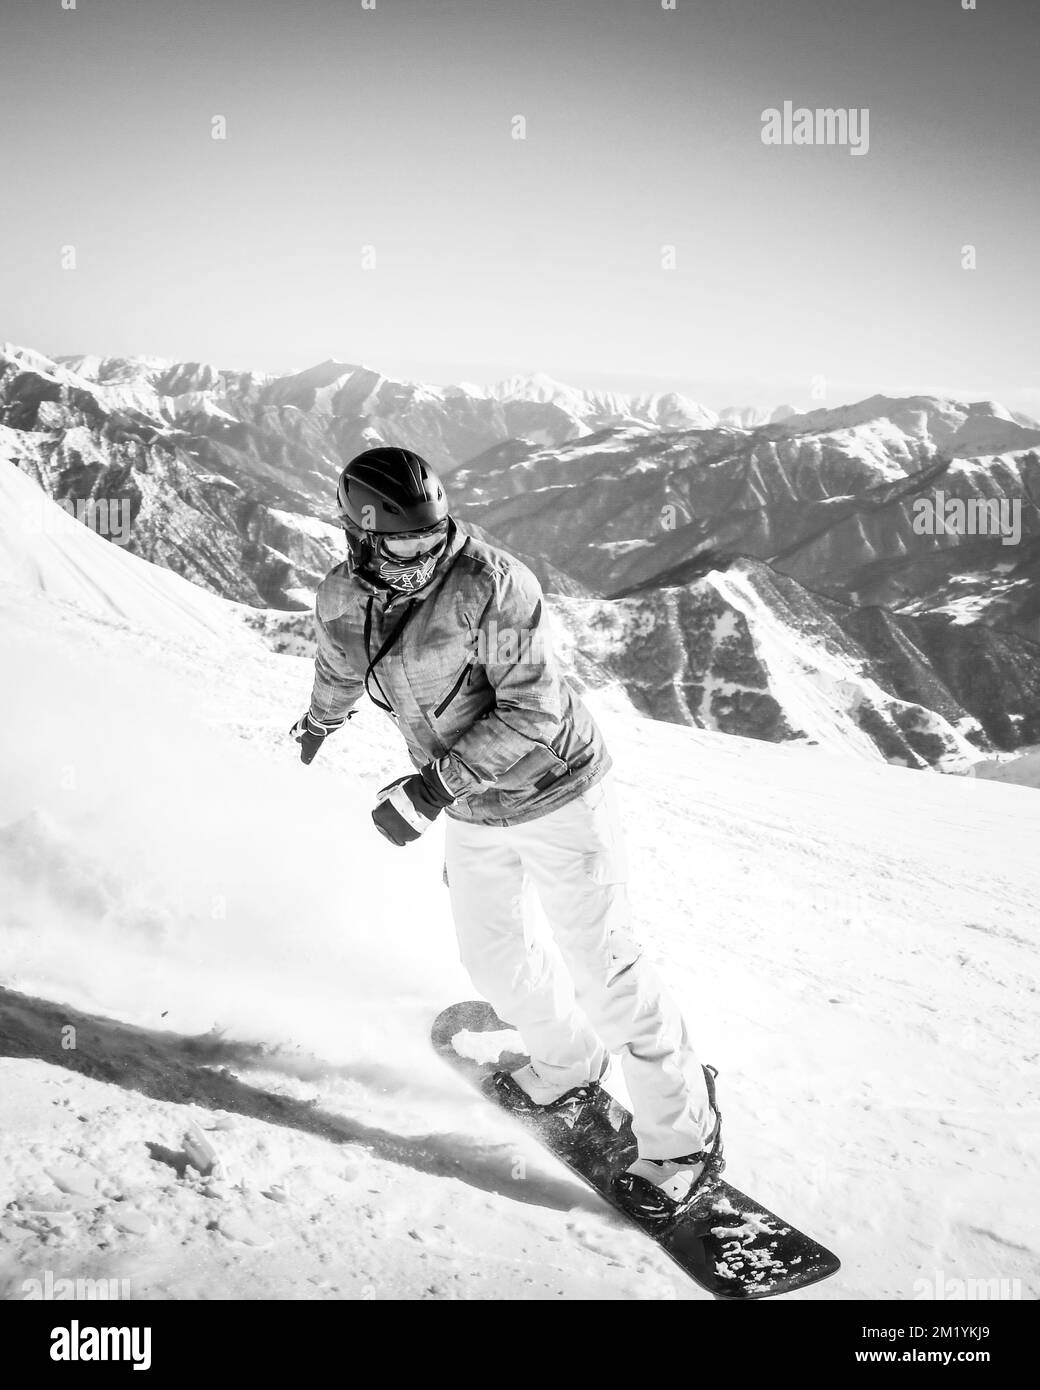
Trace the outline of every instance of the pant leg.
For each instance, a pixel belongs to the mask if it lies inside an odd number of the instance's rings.
[[[713,1124],[702,1071],[677,1004],[632,933],[627,890],[627,860],[612,778],[610,774],[581,796],[543,817],[518,826],[521,860],[533,879],[575,985],[577,1003],[608,1049],[619,1054],[633,1106],[633,1128],[642,1158],[669,1158],[700,1150]]]
[[[565,1090],[599,1075],[607,1059],[607,1051],[575,1005],[573,985],[538,938],[530,913],[532,887],[513,842],[515,828],[475,825],[448,817],[446,822],[445,861],[449,891],[462,963],[480,994],[490,1002],[499,1016],[518,1029],[538,1077]]]

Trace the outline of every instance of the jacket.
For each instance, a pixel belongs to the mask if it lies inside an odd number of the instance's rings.
[[[318,589],[315,609],[317,646],[310,712],[320,722],[350,717],[365,691],[399,725],[415,768],[434,763],[445,786],[456,798],[445,813],[460,820],[504,826],[536,818],[575,798],[609,772],[612,763],[597,724],[559,670],[553,651],[541,587],[525,564],[473,536],[452,519],[445,548],[429,585],[411,596],[380,589],[355,572],[349,559],[332,569]]]

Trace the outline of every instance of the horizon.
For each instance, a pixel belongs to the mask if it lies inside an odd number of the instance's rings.
[[[787,0],[774,8],[743,0],[703,11],[653,0],[569,0],[569,5],[526,10],[509,0],[392,0],[374,8],[305,0],[290,8],[227,0],[94,0],[77,8],[21,6],[1,19],[0,78],[20,132],[5,153],[6,216],[0,221],[0,297],[8,336],[58,355],[154,356],[284,374],[299,362],[378,362],[385,376],[432,383],[489,382],[540,371],[588,390],[676,390],[712,406],[817,408],[880,393],[999,401],[1030,416],[1040,412],[1040,388],[1030,306],[1040,300],[1040,273],[1029,233],[1040,215],[1034,148],[1040,105],[1032,64],[1038,14],[1026,0],[966,10],[954,1]],[[843,143],[841,123],[820,143],[766,139],[766,113],[789,109],[846,114],[862,141]]]
[[[743,396],[728,398],[721,404],[710,398],[711,391],[695,392],[686,381],[587,372],[516,367],[484,378],[461,374],[452,377],[406,376],[385,371],[368,361],[334,356],[272,372],[252,364],[219,362],[199,356],[179,358],[151,352],[103,353],[94,351],[53,354],[30,344],[1,339],[0,346],[35,352],[56,363],[89,357],[105,360],[153,362],[171,365],[196,364],[209,366],[221,372],[249,373],[284,378],[303,374],[329,362],[348,368],[372,371],[385,378],[407,384],[441,388],[469,384],[488,394],[511,378],[549,377],[558,384],[580,390],[618,394],[632,398],[645,394],[674,392],[714,412],[751,409],[769,413],[784,406],[793,406],[798,414],[856,404],[877,397],[894,400],[926,397],[969,405],[992,402],[1040,423],[1040,392],[1020,392],[1024,404],[1016,403],[1013,391],[999,397],[980,392],[923,389],[888,390],[863,384],[855,385],[829,383],[826,401],[797,402],[792,391],[788,396],[768,394],[766,383],[756,383]],[[628,386],[622,384],[625,380],[640,384]]]

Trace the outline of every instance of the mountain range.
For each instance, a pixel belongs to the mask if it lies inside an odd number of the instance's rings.
[[[910,766],[963,769],[982,755],[1040,742],[1040,424],[993,403],[882,397],[803,415],[781,406],[766,421],[736,407],[720,414],[676,393],[632,397],[575,389],[541,374],[483,388],[394,381],[366,367],[330,361],[286,377],[146,358],[48,357],[7,344],[0,353],[0,448],[19,469],[65,506],[124,500],[131,514],[128,550],[238,604],[277,648],[306,650],[313,590],[342,552],[342,534],[331,524],[330,497],[344,460],[382,441],[415,448],[446,476],[455,515],[532,565],[547,590],[572,674],[587,685],[614,685],[636,708],[656,718],[765,739],[839,745]],[[937,498],[1017,517],[1017,543],[920,526],[920,506]]]

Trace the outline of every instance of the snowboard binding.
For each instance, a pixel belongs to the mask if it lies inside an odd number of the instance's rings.
[[[589,1119],[591,1113],[604,1109],[610,1098],[596,1080],[571,1089],[550,1103],[540,1104],[533,1100],[508,1071],[496,1070],[483,1083],[482,1088],[489,1096],[505,1108],[518,1115],[548,1118],[573,1131],[581,1128],[583,1120]]]
[[[682,1219],[711,1187],[713,1182],[725,1168],[721,1127],[721,1114],[716,1103],[715,1079],[718,1071],[712,1066],[703,1066],[709,1104],[715,1116],[715,1123],[702,1150],[673,1160],[641,1160],[664,1169],[666,1165],[682,1167],[703,1164],[701,1171],[680,1198],[674,1198],[648,1178],[629,1171],[616,1175],[612,1185],[614,1199],[623,1211],[657,1233]]]

